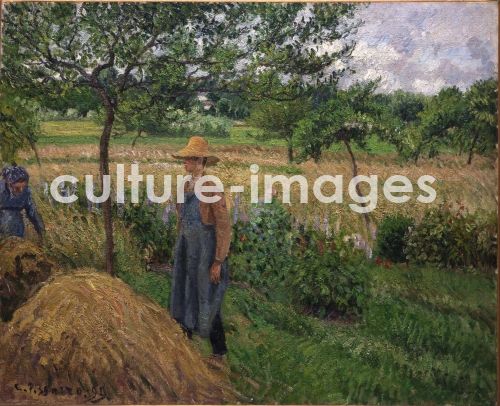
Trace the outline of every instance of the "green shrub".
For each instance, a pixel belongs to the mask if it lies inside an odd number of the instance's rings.
[[[325,233],[314,229],[301,227],[297,229],[292,226],[292,216],[276,198],[271,203],[254,206],[248,222],[237,222],[233,227],[233,236],[230,259],[232,280],[243,282],[257,289],[273,299],[290,305],[298,304],[301,309],[306,308],[321,317],[333,313],[344,315],[357,314],[364,292],[361,273],[349,264],[359,263],[363,256],[362,252],[355,250],[351,242],[344,241],[343,234],[327,237]]]
[[[189,112],[179,111],[175,111],[171,117],[164,120],[146,120],[144,129],[148,134],[160,136],[179,137],[186,137],[195,134],[212,137],[229,137],[232,125],[232,121],[224,117],[218,117],[202,114],[196,111]]]
[[[173,263],[174,250],[176,238],[176,215],[170,215],[166,224],[162,219],[162,211],[163,207],[157,204],[148,205],[144,197],[140,203],[136,204],[128,203],[124,205],[121,216],[125,225],[131,228],[132,233],[139,243],[139,248],[147,253],[146,255],[150,261],[166,263]]]
[[[354,242],[345,231],[340,230],[338,234],[328,235],[323,231],[314,228],[310,226],[306,227],[301,226],[294,232],[294,243],[293,252],[295,256],[299,258],[311,253],[315,255],[322,255],[329,252],[336,252],[340,257],[343,262],[354,261],[360,261],[365,258],[363,251],[354,248]]]
[[[231,248],[230,263],[233,280],[247,283],[268,293],[276,293],[277,288],[284,280],[286,267],[290,260],[294,239],[291,221],[291,216],[278,200],[273,200],[271,203],[253,206],[252,211],[247,222],[238,221],[233,227],[233,234]]]
[[[425,263],[430,263],[449,268],[478,268],[492,270],[496,265],[496,244],[497,220],[494,214],[479,211],[473,214],[468,213],[462,205],[457,210],[453,210],[451,204],[442,204],[438,207],[432,208],[426,212],[421,222],[411,229],[408,237],[406,253],[408,259],[420,264]]]
[[[404,262],[406,258],[404,251],[406,248],[406,238],[409,228],[415,224],[412,219],[408,217],[400,215],[389,215],[384,218],[378,228],[376,244],[375,255],[388,259],[394,262]]]
[[[338,251],[329,251],[321,255],[312,250],[308,250],[303,256],[296,257],[289,270],[287,282],[291,290],[291,294],[298,303],[310,310],[313,314],[323,317],[329,315],[333,316],[344,315],[359,315],[366,293],[364,272],[361,262],[349,261],[344,261]]]

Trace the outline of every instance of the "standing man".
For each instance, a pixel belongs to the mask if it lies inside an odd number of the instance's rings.
[[[32,197],[31,190],[28,185],[29,180],[29,176],[25,168],[14,165],[6,167],[1,171],[0,190],[0,238],[4,237],[15,236],[24,238],[25,232],[22,210],[25,210],[26,215],[33,225],[41,240],[45,230],[42,219],[39,215]]]
[[[189,139],[188,145],[172,156],[183,160],[185,171],[191,176],[191,180],[184,185],[184,203],[177,203],[177,231],[178,235],[175,250],[170,313],[179,322],[189,338],[195,332],[201,336],[210,338],[214,356],[222,357],[227,351],[221,315],[221,308],[223,297],[229,281],[229,273],[227,256],[231,239],[231,226],[225,199],[223,192],[204,193],[208,196],[220,195],[220,199],[214,203],[207,203],[198,199],[194,192],[195,183],[205,174],[205,167],[217,163],[220,159],[209,154],[207,141],[202,137],[194,136]],[[213,186],[214,182],[204,182],[205,186]]]

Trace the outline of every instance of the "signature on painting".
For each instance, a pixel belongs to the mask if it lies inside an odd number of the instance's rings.
[[[74,388],[70,386],[50,387],[46,385],[42,386],[31,383],[24,384],[16,383],[14,386],[15,390],[41,396],[48,396],[49,394],[57,396],[76,396],[80,397],[83,396],[87,401],[94,402],[98,402],[105,399],[110,400],[110,397],[107,395],[104,387],[100,385],[93,386],[90,390],[85,390],[80,387]]]

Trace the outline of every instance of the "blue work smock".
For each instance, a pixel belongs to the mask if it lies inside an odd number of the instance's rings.
[[[28,218],[32,223],[37,233],[41,235],[44,231],[44,225],[32,197],[31,189],[27,186],[20,195],[15,195],[12,194],[4,180],[0,180],[0,237],[16,236],[24,239],[25,231],[24,222],[22,212],[24,209]]]
[[[210,269],[215,258],[216,240],[215,225],[207,225],[202,223],[199,206],[199,200],[193,192],[186,192],[185,197],[185,202],[182,207],[180,232],[176,243],[173,273],[173,280],[170,311],[173,317],[185,327],[197,333],[202,337],[208,337],[212,328],[213,321],[217,314],[221,315],[221,307],[224,294],[229,283],[229,271],[227,257],[222,264],[221,268],[220,283],[211,283],[210,276]]]

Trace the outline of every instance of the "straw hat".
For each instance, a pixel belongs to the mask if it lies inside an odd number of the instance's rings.
[[[207,158],[207,165],[211,165],[216,164],[219,160],[219,158],[215,156],[209,154],[208,146],[208,142],[204,138],[200,136],[192,136],[189,140],[187,146],[178,151],[174,154],[171,155],[177,159],[183,159],[187,157],[203,157]]]

